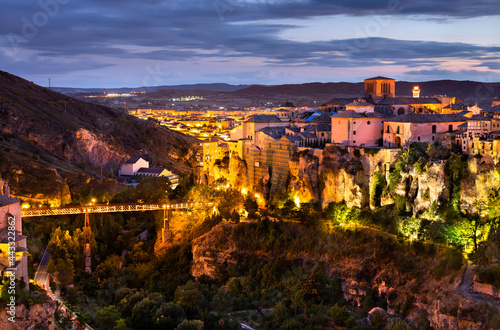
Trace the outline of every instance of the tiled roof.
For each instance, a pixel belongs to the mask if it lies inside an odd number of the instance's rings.
[[[376,102],[377,105],[406,105],[409,104],[405,101],[399,98],[384,98],[377,101]]]
[[[139,173],[151,173],[158,174],[162,173],[165,169],[161,168],[141,168],[136,172]]]
[[[381,113],[377,112],[365,112],[361,113],[351,110],[347,111],[343,111],[339,112],[338,113],[331,116],[331,117],[342,118],[387,118],[391,117],[389,115],[385,115]]]
[[[0,195],[0,206],[4,206],[12,204],[19,202],[20,202],[20,200],[16,198],[3,195]]]
[[[473,115],[472,117],[468,118],[467,119],[467,120],[472,121],[490,121],[492,120],[488,117],[487,117],[480,115]]]
[[[489,109],[483,110],[481,111],[490,112],[500,112],[500,105],[497,105],[492,107]]]
[[[290,127],[285,127],[286,129],[296,133],[299,133],[300,131],[300,127],[294,127],[288,126]]]
[[[129,164],[134,164],[142,158],[140,157],[131,157],[124,163]]]
[[[371,100],[363,98],[359,98],[361,99],[357,99],[352,102],[348,104],[345,105],[347,106],[371,106],[375,105],[371,102]]]
[[[246,119],[245,122],[262,123],[278,122],[282,122],[276,115],[258,114],[257,115],[253,115]]]
[[[408,114],[404,115],[399,115],[387,120],[388,122],[417,123],[424,123],[445,122],[463,122],[467,121],[467,118],[463,116],[455,114]]]
[[[399,97],[397,98],[409,104],[441,104],[441,102],[439,99],[435,98],[419,98],[403,97]]]
[[[375,76],[377,77],[373,77],[371,78],[365,79],[365,81],[368,80],[396,80],[392,78],[389,78],[381,76]]]
[[[467,105],[466,105],[462,103],[453,103],[455,104],[451,104],[443,108],[446,108],[444,109],[459,110],[467,110]]]
[[[259,131],[275,139],[279,138],[283,135],[285,135],[285,127],[265,127]]]
[[[317,131],[331,131],[331,124],[317,124],[315,127]]]
[[[310,120],[310,122],[330,122],[331,120],[331,114],[325,113],[323,113],[318,116]]]
[[[285,138],[292,143],[299,141],[303,141],[305,139],[302,136],[298,135],[293,136],[291,135],[286,135],[281,138]]]
[[[308,132],[302,132],[298,135],[303,137],[306,138],[316,138],[316,135],[312,133]]]

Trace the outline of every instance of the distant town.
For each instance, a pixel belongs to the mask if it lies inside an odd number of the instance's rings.
[[[333,98],[315,108],[297,105],[287,99],[278,107],[252,107],[241,109],[147,109],[126,110],[132,115],[145,120],[150,120],[174,130],[193,136],[201,140],[198,152],[199,181],[212,182],[214,177],[214,166],[226,157],[238,156],[247,163],[249,175],[247,185],[251,186],[261,179],[263,169],[275,173],[276,192],[283,188],[288,174],[288,158],[296,151],[307,149],[321,149],[329,145],[336,144],[362,148],[394,149],[407,147],[414,142],[438,143],[450,149],[473,156],[477,155],[487,162],[491,162],[497,157],[500,150],[500,100],[492,100],[491,107],[483,109],[474,104],[466,104],[452,96],[438,95],[431,97],[420,97],[419,85],[415,85],[411,96],[397,96],[394,79],[379,76],[364,80],[364,97],[351,97]],[[268,150],[276,151],[270,157]]]

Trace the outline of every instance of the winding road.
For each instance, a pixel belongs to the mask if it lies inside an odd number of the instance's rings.
[[[470,264],[468,260],[466,266],[462,275],[462,280],[457,288],[460,293],[466,298],[470,300],[482,303],[487,302],[491,303],[498,308],[500,308],[500,302],[495,298],[489,295],[477,292],[473,290],[473,268],[471,264]]]

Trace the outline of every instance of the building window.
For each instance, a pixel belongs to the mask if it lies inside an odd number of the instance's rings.
[[[432,125],[432,134],[436,134],[436,125]]]
[[[387,128],[386,132],[389,133],[390,131],[389,132],[390,128],[388,125]]]
[[[322,131],[321,136],[324,137],[324,132],[323,133]]]
[[[370,121],[367,121],[367,125],[370,125]]]
[[[353,141],[353,144],[357,143],[355,142],[357,141]]]
[[[356,135],[356,131],[353,131],[353,135]]]
[[[397,125],[397,129],[396,133],[399,134],[400,132],[400,127],[398,126]]]
[[[417,139],[419,142],[421,140],[420,136],[418,136]]]
[[[432,135],[432,141],[436,140],[435,139],[434,135],[433,137]]]

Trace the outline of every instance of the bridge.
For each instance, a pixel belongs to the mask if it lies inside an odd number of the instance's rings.
[[[42,208],[24,209],[20,212],[23,218],[30,217],[52,216],[63,215],[74,215],[85,214],[84,238],[85,271],[91,274],[91,248],[90,243],[91,239],[90,214],[101,213],[114,213],[140,211],[149,211],[164,210],[164,221],[162,231],[162,242],[165,242],[170,237],[170,233],[168,221],[168,217],[169,213],[175,210],[180,210],[193,208],[196,203],[140,203],[118,204],[101,204],[78,206],[68,206],[56,208]]]
[[[97,213],[117,213],[121,212],[144,211],[167,210],[177,210],[193,208],[195,204],[191,202],[189,203],[142,203],[120,204],[102,204],[78,206],[68,206],[56,208],[40,208],[22,209],[22,218],[31,217],[66,215],[86,214]]]

